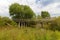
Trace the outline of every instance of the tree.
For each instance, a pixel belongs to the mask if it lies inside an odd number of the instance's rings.
[[[50,16],[50,14],[46,11],[42,11],[41,13],[41,17],[44,18],[49,18]]]
[[[25,19],[30,19],[34,17],[35,15],[35,14],[29,6],[24,5],[24,11],[23,11],[25,14],[24,13],[25,17],[24,15]]]
[[[20,19],[23,18],[22,11],[24,10],[22,8],[23,6],[22,5],[20,6],[18,3],[15,3],[10,6],[9,11],[10,12],[10,15],[12,18],[18,18],[19,19],[20,18]],[[21,6],[22,6],[22,7]],[[21,16],[22,15],[22,16]]]
[[[28,6],[24,5],[20,5],[17,3],[15,3],[11,5],[9,9],[10,15],[11,15],[13,19],[14,18],[17,19],[15,18],[20,19],[30,19],[35,15],[31,8]]]
[[[29,6],[25,5],[21,5],[17,3],[12,4],[9,8],[9,10],[10,16],[13,18],[11,19],[32,19],[35,15],[35,14]],[[19,25],[20,27],[20,21],[18,21]],[[14,20],[16,21],[18,20]]]

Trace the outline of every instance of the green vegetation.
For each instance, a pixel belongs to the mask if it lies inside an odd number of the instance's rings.
[[[55,18],[54,22],[53,20],[52,22],[50,26],[50,27],[52,30],[56,30],[60,31],[60,17],[56,18]]]
[[[11,17],[11,19],[7,17],[0,17],[0,40],[60,40],[60,17],[54,18],[50,17],[50,16],[49,12],[45,11],[43,11],[41,12],[41,16],[39,15],[35,15],[35,14],[31,8],[29,6],[25,5],[21,5],[17,3],[12,4],[9,8],[9,12]]]
[[[15,22],[7,17],[0,17],[0,26],[16,26],[17,25],[16,22]]]
[[[40,29],[35,28],[31,28],[27,27],[28,28],[19,28],[21,29],[17,28],[8,28],[2,29],[2,32],[0,28],[0,40],[60,40],[60,32],[56,31],[55,32],[53,31]]]
[[[50,16],[49,12],[45,11],[42,11],[41,13],[41,17],[44,18],[50,17]]]
[[[9,11],[10,15],[15,22],[19,25],[19,28],[21,26],[20,23],[23,24],[23,22],[19,20],[22,20],[27,19],[25,20],[29,19],[29,20],[35,17],[35,13],[33,11],[29,6],[25,5],[21,5],[17,3],[12,4],[9,8]],[[28,26],[28,21],[27,24]],[[25,23],[26,25],[26,22]]]
[[[29,6],[25,5],[21,5],[17,3],[15,3],[11,5],[9,9],[10,15],[13,17],[11,18],[20,19],[30,19],[35,16],[35,14]]]

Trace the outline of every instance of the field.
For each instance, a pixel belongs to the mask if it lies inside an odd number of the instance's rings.
[[[23,28],[16,28],[12,27],[14,28],[1,28],[0,31],[0,40],[60,40],[60,32],[56,31],[54,32],[50,30],[41,29],[39,28],[40,29],[36,28],[31,28],[27,27]]]

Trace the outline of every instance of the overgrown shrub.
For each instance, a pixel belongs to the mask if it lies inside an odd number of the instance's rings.
[[[57,18],[53,21],[51,23],[50,28],[49,26],[50,29],[55,31],[56,30],[60,31],[60,17]]]
[[[15,26],[16,24],[13,20],[8,18],[9,17],[1,17],[0,20],[0,26]]]

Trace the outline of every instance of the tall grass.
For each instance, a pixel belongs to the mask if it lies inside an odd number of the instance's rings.
[[[60,32],[56,31],[55,32],[48,30],[41,29],[31,28],[13,28],[7,29],[9,28],[3,28],[5,29],[0,29],[0,40],[60,40]]]

